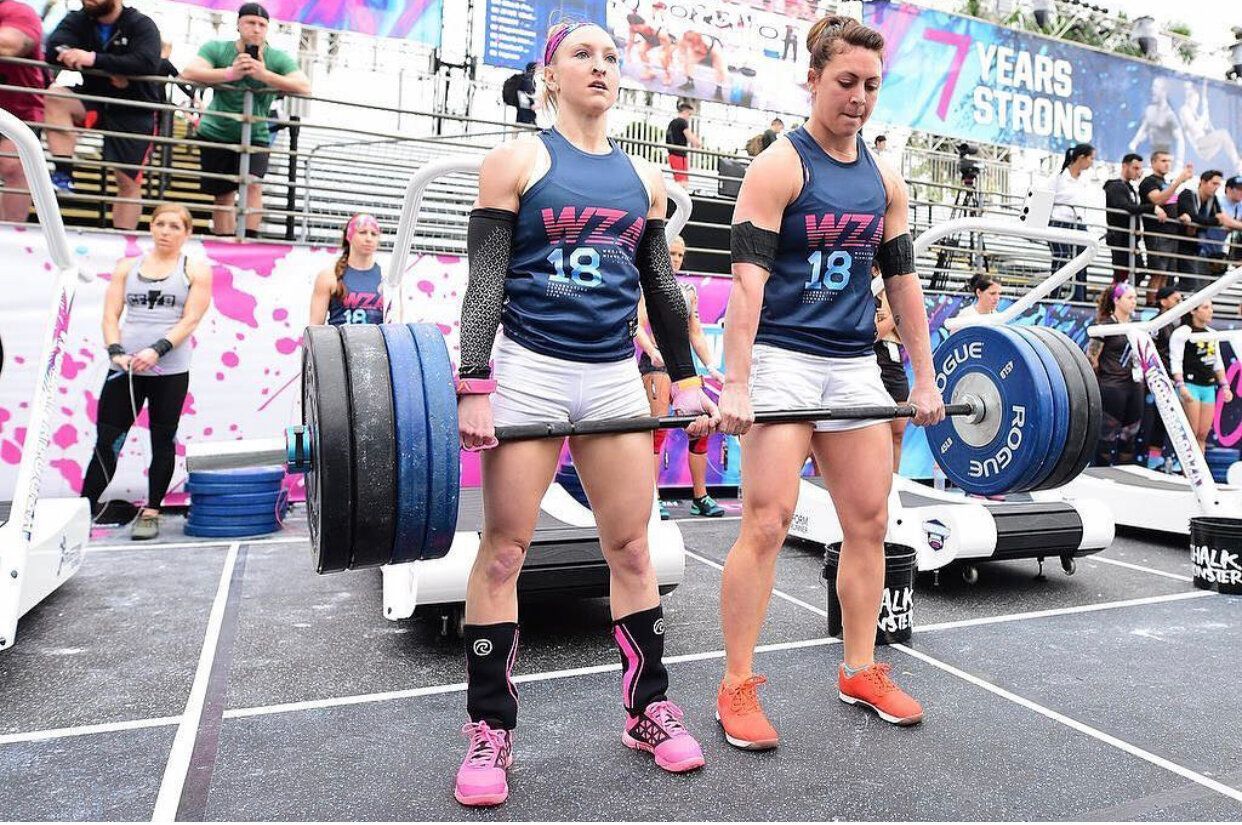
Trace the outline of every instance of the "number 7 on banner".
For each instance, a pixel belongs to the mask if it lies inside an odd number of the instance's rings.
[[[972,40],[970,36],[945,30],[928,28],[923,31],[923,37],[933,42],[954,47],[956,51],[946,76],[936,111],[937,115],[942,121],[946,118],[947,112]]]

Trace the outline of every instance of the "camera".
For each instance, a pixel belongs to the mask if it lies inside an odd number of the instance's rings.
[[[255,60],[259,60],[260,46],[252,44],[247,44],[244,49],[245,53]]]
[[[974,144],[963,142],[956,145],[956,149],[959,157],[958,170],[963,184],[967,186],[973,186],[981,170],[981,166],[975,158],[979,152],[979,147]]]

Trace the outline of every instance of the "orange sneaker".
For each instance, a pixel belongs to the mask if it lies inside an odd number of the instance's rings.
[[[778,743],[778,735],[762,710],[757,695],[757,687],[767,681],[764,676],[754,675],[732,689],[722,682],[718,691],[716,717],[724,730],[726,739],[733,746],[749,750],[765,750],[775,748]]]
[[[866,667],[852,676],[847,676],[844,665],[839,668],[839,698],[848,704],[861,704],[874,710],[883,720],[897,725],[906,726],[917,724],[922,720],[923,712],[920,704],[896,685],[890,677],[891,665],[884,663],[877,663]]]

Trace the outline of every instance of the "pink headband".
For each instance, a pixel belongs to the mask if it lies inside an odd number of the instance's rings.
[[[548,65],[551,61],[562,42],[573,32],[584,27],[598,25],[589,21],[575,21],[563,24],[562,28],[550,35],[545,46],[543,61],[544,65]]]
[[[351,242],[358,231],[367,228],[373,229],[378,233],[381,231],[376,218],[371,215],[363,213],[359,213],[352,217],[348,223],[346,229],[345,234],[347,242]]]
[[[1113,300],[1115,301],[1119,299],[1126,291],[1130,290],[1130,285],[1125,282],[1118,282],[1113,289]]]

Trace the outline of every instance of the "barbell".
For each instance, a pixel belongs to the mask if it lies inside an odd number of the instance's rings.
[[[188,445],[186,459],[191,472],[277,464],[293,472],[305,472],[309,528],[315,567],[319,573],[440,558],[448,553],[457,527],[460,451],[452,367],[442,333],[430,323],[307,327],[303,341],[303,425],[288,428],[283,438]],[[967,492],[985,495],[1056,487],[1078,475],[1092,456],[1102,413],[1098,389],[1084,353],[1066,336],[1049,328],[969,327],[951,335],[934,353],[937,385],[946,399],[946,420],[926,429],[933,456],[948,478]],[[692,415],[528,424],[496,428],[499,441],[684,428],[696,419]],[[915,409],[907,404],[757,412],[756,423],[913,417]]]

